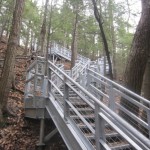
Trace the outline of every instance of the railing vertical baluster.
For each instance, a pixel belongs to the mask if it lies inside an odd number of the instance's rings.
[[[64,117],[65,121],[67,121],[67,117],[69,117],[69,107],[67,101],[69,101],[69,88],[67,84],[66,83],[66,78],[64,75],[64,98],[63,96],[64,104]]]
[[[42,90],[42,95],[43,97],[47,97],[48,95],[47,91],[48,93],[47,88],[48,81],[47,77],[44,77],[43,81]]]
[[[82,81],[82,73],[79,72],[79,84],[83,86]]]
[[[109,85],[109,108],[114,111],[116,110],[115,99],[115,91],[113,90],[113,86],[110,82]]]
[[[89,71],[87,69],[87,82],[86,86],[87,90],[89,90],[89,86],[91,83],[91,77],[89,75]]]
[[[28,96],[28,91],[30,91],[31,81],[27,83],[26,82],[25,89],[25,98],[29,97]],[[30,79],[31,77],[31,73],[29,72],[31,71],[27,72],[27,75],[26,80]]]
[[[84,72],[82,80],[83,84],[84,89],[85,88],[87,83],[86,77],[87,79],[87,74],[85,73]]]
[[[100,111],[100,109],[99,104],[98,106],[96,102],[95,104],[95,136],[96,146],[96,150],[104,150],[104,147],[100,144],[100,140],[104,141],[105,142],[106,141],[105,132],[105,122],[103,118],[99,115]]]
[[[149,133],[148,134],[149,134],[149,139],[150,139],[150,108],[149,108],[149,110],[147,111],[147,122],[149,126],[148,127],[148,131]],[[150,107],[150,106],[149,106]]]
[[[52,80],[51,79],[51,69],[49,64],[48,66],[48,80]],[[50,96],[49,93],[51,93],[51,83],[48,81],[48,96]]]
[[[34,97],[36,96],[37,86],[37,78],[38,66],[38,60],[35,66],[35,70],[34,81],[34,89],[33,93]]]

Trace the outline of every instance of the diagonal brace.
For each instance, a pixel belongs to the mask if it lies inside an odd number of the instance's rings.
[[[45,137],[44,139],[44,143],[48,142],[58,131],[56,127],[55,129],[46,136]]]

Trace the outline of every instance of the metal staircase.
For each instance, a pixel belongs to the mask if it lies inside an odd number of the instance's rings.
[[[48,61],[48,76],[44,76],[45,66],[45,59],[39,56],[30,66],[27,71],[27,76],[25,92],[25,113],[26,117],[41,119],[51,118],[55,124],[57,129],[61,135],[67,146],[71,150],[110,150],[150,150],[150,102],[147,100],[123,87],[101,75],[98,73],[97,62],[95,64],[88,59],[79,55],[75,66],[69,73],[64,70],[63,65],[58,65],[49,60]],[[64,48],[55,45],[52,49],[54,55],[58,55],[69,60],[70,54],[69,50],[61,50]],[[122,105],[121,100],[123,97],[128,103],[134,105]],[[44,139],[50,136],[42,137],[44,135],[41,134],[41,140],[40,144],[44,143]],[[134,112],[134,107],[138,108],[139,112]],[[41,125],[41,132],[43,127]]]

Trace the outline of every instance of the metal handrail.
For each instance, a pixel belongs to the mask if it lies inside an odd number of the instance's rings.
[[[96,75],[96,76],[101,78],[102,80],[106,80],[108,83],[109,84],[113,85],[119,89],[129,94],[130,94],[135,97],[141,100],[143,104],[146,103],[149,107],[150,105],[150,101],[139,95],[133,92],[119,84],[113,81],[108,78],[105,78],[107,77],[100,75],[102,74],[99,74],[96,72],[90,69],[87,69],[87,71],[91,72]]]
[[[71,51],[68,49],[54,42],[53,42],[52,46],[53,44],[53,49],[55,46],[55,49],[56,47],[55,52],[58,52],[59,55],[60,53],[63,54],[66,56],[70,56],[70,60],[71,58]],[[86,62],[90,60],[90,59],[83,56],[79,54],[77,54],[77,60],[79,60],[83,62]],[[68,54],[70,55],[66,55],[64,54]],[[59,48],[59,49],[58,50],[58,48]]]
[[[30,84],[34,84],[34,90],[33,96],[37,96],[35,94],[38,90],[39,86],[43,96],[48,93],[52,94],[57,102],[57,94],[59,93],[63,98],[63,100],[58,100],[61,105],[61,108],[64,109],[62,112],[65,120],[71,121],[71,116],[68,112],[70,107],[74,113],[78,116],[91,132],[94,136],[94,140],[96,141],[96,149],[100,149],[99,146],[100,145],[106,149],[110,149],[108,143],[107,145],[105,134],[103,137],[104,132],[103,126],[104,120],[116,131],[132,146],[136,149],[143,150],[141,149],[150,150],[150,139],[143,135],[139,130],[135,128],[127,121],[115,110],[116,108],[122,110],[146,129],[150,137],[150,110],[149,105],[150,107],[150,102],[146,99],[140,96],[120,85],[103,76],[89,68],[90,63],[90,59],[82,56],[78,55],[78,60],[72,70],[72,76],[70,71],[65,71],[63,65],[57,65],[48,60],[48,69],[51,69],[48,72],[48,78],[44,76],[45,64],[45,58],[41,57],[37,57],[35,61],[31,64],[27,71],[27,77],[25,91],[25,98],[30,95],[28,94],[27,89]],[[84,118],[77,108],[73,105],[69,99],[69,89],[71,90],[84,102],[94,111],[95,128]],[[147,120],[145,121],[138,116],[129,111],[119,103],[115,102],[115,92],[122,97],[126,97],[127,101],[131,102],[142,110],[144,110],[147,114]],[[71,51],[68,50],[57,44],[56,45],[56,51],[61,53],[71,58]],[[85,86],[82,86],[75,81],[81,74],[81,81],[85,83]],[[103,102],[102,97],[108,100],[108,105]],[[38,64],[42,69],[41,73],[38,73]],[[41,82],[40,87],[37,83],[39,79]],[[50,86],[51,84],[52,88],[47,88],[49,83]],[[44,83],[47,79],[48,84],[45,84]],[[65,87],[62,92],[61,87]],[[96,65],[95,61],[93,65]],[[135,100],[137,97],[138,101]],[[43,90],[43,86],[45,86]],[[33,83],[30,82],[33,81]],[[98,120],[101,119],[101,121]]]
[[[96,105],[97,105],[106,112],[124,128],[129,132],[131,133],[130,136],[132,135],[135,141],[137,142],[139,141],[138,145],[139,144],[143,146],[144,145],[148,148],[146,149],[150,148],[150,140],[143,135],[137,130],[126,121],[113,111],[104,104],[101,102],[90,93],[81,86],[70,77],[63,72],[63,71],[56,67],[53,63],[49,61],[50,62],[48,62],[50,66],[51,66],[63,74],[68,81],[72,83],[77,87],[85,94],[91,99],[92,99],[95,104]],[[138,139],[137,141],[135,140]],[[105,79],[107,79],[106,77]],[[124,87],[123,89],[125,89]],[[127,134],[129,134],[128,132]],[[143,143],[140,143],[141,142]]]

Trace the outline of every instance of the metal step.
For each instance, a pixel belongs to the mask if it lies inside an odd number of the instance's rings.
[[[82,103],[77,101],[73,102],[71,100],[71,102],[74,106],[75,107],[77,108],[88,107],[88,104],[87,104],[83,102]]]
[[[81,129],[86,129],[87,127],[85,124],[81,123],[77,124],[77,126]],[[89,124],[94,128],[95,128],[95,124],[93,123]]]
[[[133,149],[131,145],[127,143],[125,143],[121,142],[123,143],[119,143],[115,146],[111,146],[111,148],[110,146],[111,150],[136,150],[134,149]]]
[[[76,108],[80,114],[85,115],[89,115],[94,114],[94,111],[90,108],[86,107],[88,108]],[[73,114],[74,112],[70,107],[70,113]]]
[[[93,119],[94,121],[94,118],[95,120],[94,115],[82,115],[83,118],[88,119]],[[73,119],[80,119],[79,116],[75,115],[69,116]]]
[[[80,112],[89,112],[93,114],[94,112],[94,110],[92,108],[88,107],[84,107],[82,108],[75,108]]]

